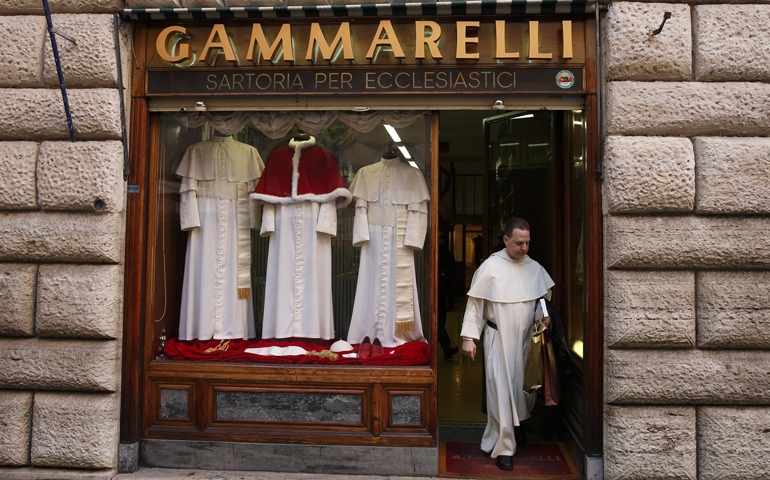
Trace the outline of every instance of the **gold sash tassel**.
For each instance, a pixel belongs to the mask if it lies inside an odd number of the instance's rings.
[[[248,299],[250,296],[250,288],[238,288],[238,299]]]
[[[410,320],[408,321],[404,321],[396,322],[396,330],[398,333],[402,333],[411,331],[414,327],[414,320]]]

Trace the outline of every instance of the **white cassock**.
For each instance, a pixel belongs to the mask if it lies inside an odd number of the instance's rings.
[[[255,218],[254,205],[250,205],[249,198],[263,170],[262,160],[256,149],[231,138],[214,136],[209,140],[191,145],[186,151],[176,171],[182,178],[180,190],[180,221],[182,230],[189,231],[185,263],[179,331],[179,340],[244,339],[255,337],[253,306],[250,298],[251,278],[251,248],[250,227]]]
[[[332,295],[331,238],[337,234],[337,209],[350,203],[350,194],[342,179],[336,159],[330,152],[315,145],[315,138],[306,141],[291,140],[288,147],[273,152],[267,160],[264,173],[251,198],[263,202],[261,236],[270,236],[267,268],[262,338],[287,338],[296,337],[330,339],[334,338]]]
[[[347,339],[351,343],[359,343],[368,335],[372,341],[377,337],[385,348],[391,348],[409,341],[424,341],[419,305],[413,251],[423,249],[427,227],[427,203],[430,197],[423,174],[420,170],[398,160],[382,158],[380,162],[361,168],[349,188],[356,203],[353,234],[353,246],[361,246],[360,265],[354,306]]]
[[[478,340],[484,329],[484,350],[486,369],[487,410],[488,420],[480,447],[494,458],[500,455],[514,455],[516,448],[513,428],[529,417],[536,400],[536,394],[526,394],[523,389],[525,364],[533,323],[535,302],[538,298],[549,295],[554,282],[542,266],[527,256],[520,260],[512,260],[503,249],[490,256],[475,273],[472,282],[461,332],[462,338]],[[488,326],[487,319],[495,324],[497,329]]]

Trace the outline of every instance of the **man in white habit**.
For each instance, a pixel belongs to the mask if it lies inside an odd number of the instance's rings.
[[[550,298],[550,290],[554,283],[543,267],[527,255],[530,244],[530,226],[524,219],[512,218],[506,223],[503,240],[506,248],[493,254],[475,272],[468,295],[468,301],[461,331],[463,353],[471,359],[475,359],[476,343],[484,329],[484,350],[486,369],[487,408],[488,420],[480,447],[497,460],[496,465],[503,470],[512,470],[516,443],[513,429],[529,417],[536,400],[536,394],[528,395],[523,390],[523,381],[526,357],[530,339],[536,300],[542,297]]]

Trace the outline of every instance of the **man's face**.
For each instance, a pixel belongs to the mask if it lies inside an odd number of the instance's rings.
[[[527,230],[513,229],[511,236],[504,236],[503,240],[506,247],[506,252],[510,258],[516,260],[524,258],[529,249],[530,243],[530,232]]]

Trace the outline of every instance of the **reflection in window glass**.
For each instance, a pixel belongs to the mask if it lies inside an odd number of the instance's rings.
[[[196,127],[183,116],[167,115],[160,118],[160,142],[158,156],[158,192],[156,210],[156,234],[151,247],[155,252],[154,275],[153,335],[157,339],[163,327],[168,338],[178,337],[188,233],[181,230],[180,205],[180,187],[183,180],[175,174],[188,147],[215,137],[215,130],[209,122]],[[418,169],[424,178],[426,185],[430,186],[430,115],[414,114],[414,121],[406,127],[385,128],[386,120],[373,125],[358,125],[354,128],[337,118],[314,137],[317,145],[333,153],[346,188],[350,185],[360,169],[378,162],[389,147],[398,154],[400,161]],[[333,313],[334,339],[347,339],[355,299],[361,258],[361,247],[353,245],[355,201],[337,210],[336,236],[331,239],[331,282]],[[251,255],[249,297],[253,313],[255,338],[261,338],[266,289],[269,237],[260,236],[259,230],[251,230],[249,237]],[[232,139],[255,148],[264,163],[272,152],[287,147],[291,139],[303,132],[295,125],[279,138],[271,138],[249,121]],[[428,243],[430,224],[422,250],[414,250],[414,269],[417,285],[416,305],[420,312],[423,333],[427,339],[429,329],[429,284],[425,278],[431,257]],[[321,117],[329,112],[320,112]]]
[[[584,116],[583,111],[578,110],[567,113],[567,178],[568,198],[567,207],[568,213],[566,239],[566,251],[567,265],[566,279],[568,310],[569,310],[566,335],[568,345],[579,357],[583,358],[584,326],[585,298],[584,281],[584,214],[583,209],[584,199],[585,155],[584,126]]]

